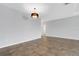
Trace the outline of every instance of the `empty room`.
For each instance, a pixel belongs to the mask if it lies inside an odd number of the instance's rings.
[[[79,56],[79,3],[0,3],[0,56]]]

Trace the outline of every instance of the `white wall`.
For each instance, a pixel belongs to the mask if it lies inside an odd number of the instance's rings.
[[[79,40],[79,16],[76,16],[72,17],[63,19],[55,20],[56,21],[51,21],[47,22],[47,35],[50,36],[59,37],[64,38],[75,39]]]
[[[29,41],[35,39],[40,38],[41,34],[41,30],[40,25],[41,27],[40,22],[40,21],[27,20],[23,19],[22,15],[23,17],[23,15],[18,12],[19,11],[12,10],[8,8],[1,5],[0,6],[0,48],[14,44],[22,42]]]

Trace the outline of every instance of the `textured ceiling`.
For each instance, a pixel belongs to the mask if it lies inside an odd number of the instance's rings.
[[[29,11],[27,11],[31,8],[29,7],[36,8],[37,8],[39,12],[40,16],[41,19],[45,21],[56,20],[57,19],[69,17],[74,16],[77,14],[78,14],[79,10],[78,12],[79,8],[78,10],[78,4],[76,3],[77,4],[73,3],[67,4],[67,5],[63,3],[35,3],[37,4],[33,3],[5,3],[0,5],[3,5],[11,9],[16,10],[22,13],[27,15],[28,18],[30,15]]]

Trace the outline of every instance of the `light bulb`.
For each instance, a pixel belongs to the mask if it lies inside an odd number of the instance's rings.
[[[33,19],[37,19],[39,17],[35,16],[32,16]]]

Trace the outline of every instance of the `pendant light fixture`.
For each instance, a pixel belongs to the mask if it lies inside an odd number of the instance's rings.
[[[38,19],[39,17],[39,15],[35,7],[31,14],[31,17],[34,19]]]

